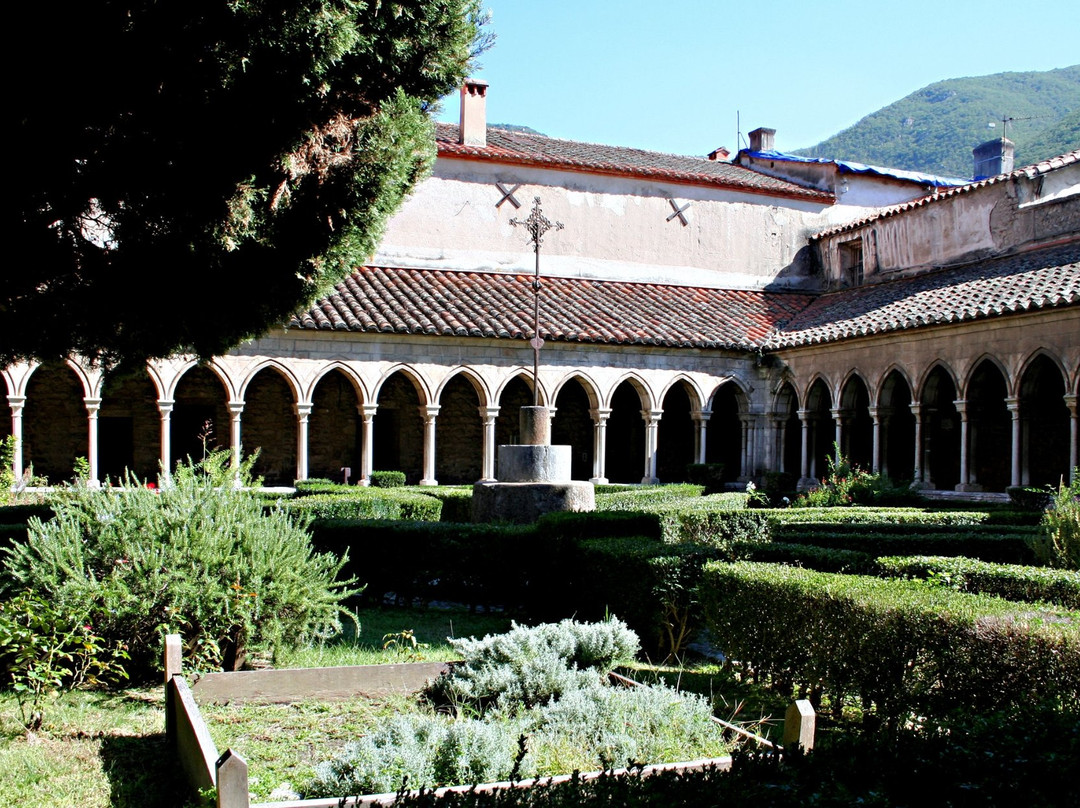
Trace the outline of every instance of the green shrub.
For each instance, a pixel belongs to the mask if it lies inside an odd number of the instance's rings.
[[[838,507],[854,505],[900,505],[921,503],[924,499],[916,492],[911,490],[909,483],[895,482],[877,473],[872,473],[859,467],[843,456],[834,442],[832,453],[827,457],[828,471],[820,486],[799,496],[792,504],[796,507]]]
[[[687,483],[653,486],[644,485],[638,486],[621,486],[609,493],[602,485],[596,489],[596,506],[599,511],[638,510],[643,505],[655,505],[702,497],[704,490],[704,486]]]
[[[772,539],[777,542],[819,546],[825,548],[851,550],[876,556],[893,555],[921,555],[964,556],[998,563],[1019,564],[1030,563],[1035,559],[1029,546],[1030,534],[972,530],[956,531],[919,531],[916,526],[908,526],[909,534],[901,532],[875,532],[869,529],[858,530],[840,525],[831,525],[828,530],[793,530],[775,531]]]
[[[440,521],[454,523],[472,523],[472,488],[468,486],[455,487],[447,486],[434,486],[422,488],[422,495],[439,500],[442,504],[440,515]]]
[[[1041,535],[1032,540],[1032,549],[1041,563],[1051,566],[1080,571],[1080,469],[1075,469],[1073,475],[1073,482],[1068,485],[1062,482],[1051,503],[1043,515],[1040,525],[1042,530]]]
[[[155,490],[133,484],[121,489],[72,487],[55,504],[56,516],[50,521],[31,520],[28,540],[9,549],[0,583],[6,592],[26,589],[70,614],[86,614],[106,644],[123,643],[129,648],[131,678],[148,679],[159,669],[162,638],[165,633],[181,633],[186,644],[185,655],[203,665],[239,665],[248,650],[271,652],[285,642],[295,643],[338,628],[339,602],[351,592],[347,583],[336,579],[344,560],[314,553],[305,528],[277,510],[266,514],[257,499],[234,485],[236,471],[228,467],[229,455],[215,452],[200,464],[179,466],[168,485]],[[243,482],[251,463],[239,471]]]
[[[275,506],[292,515],[308,519],[396,519],[406,521],[440,521],[442,503],[439,499],[404,489],[384,489],[338,486],[347,490],[341,493],[311,493],[295,499],[279,502]]]
[[[371,486],[377,488],[393,488],[406,486],[406,476],[404,472],[392,470],[390,471],[372,471],[370,477]]]
[[[1080,613],[1043,605],[1016,604],[996,598],[960,593],[919,582],[814,572],[793,567],[747,562],[708,563],[701,595],[710,632],[725,654],[785,689],[793,684],[819,695],[827,694],[836,706],[851,698],[893,725],[908,719],[909,715],[944,716],[956,709],[974,711],[1018,708],[1044,699],[1065,709],[1080,710]]]
[[[963,557],[944,557],[914,556],[910,557],[883,557],[876,559],[877,573],[883,576],[917,578],[958,591],[993,595],[1010,600],[1054,603],[1069,609],[1080,610],[1080,572],[1019,565],[994,564]]]
[[[769,542],[744,542],[733,545],[731,555],[738,560],[756,561],[787,564],[824,572],[865,573],[874,571],[874,557],[864,552],[777,541]]]
[[[951,526],[985,524],[991,523],[988,511],[949,510],[945,511],[930,511],[913,507],[868,507],[856,506],[841,509],[833,508],[814,508],[806,507],[774,510],[769,513],[774,524],[788,524],[804,522],[828,522],[850,524],[947,525]]]
[[[1054,496],[1053,490],[1048,488],[1037,488],[1017,486],[1008,486],[1006,491],[1012,504],[1023,510],[1042,512],[1053,502]]]
[[[686,467],[688,481],[693,484],[702,486],[706,494],[721,492],[726,488],[723,476],[724,464],[720,463],[693,463]]]

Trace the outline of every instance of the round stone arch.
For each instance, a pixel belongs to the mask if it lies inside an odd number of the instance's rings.
[[[52,485],[72,478],[76,457],[88,457],[88,416],[85,399],[88,395],[88,379],[77,364],[69,361],[39,363],[31,368],[24,380],[23,394],[25,398],[22,421],[22,459],[24,467],[33,467],[34,476],[44,476]]]
[[[660,396],[662,415],[657,427],[657,476],[663,482],[683,482],[689,479],[688,466],[697,462],[697,439],[699,432],[695,416],[700,418],[703,396],[691,379],[681,375],[672,380]]]
[[[354,482],[360,479],[362,471],[363,433],[363,405],[369,400],[362,381],[351,366],[344,362],[334,361],[320,368],[305,394],[306,401],[311,404],[308,431],[308,477],[344,481]]]
[[[552,445],[567,445],[571,447],[571,478],[577,480],[586,480],[592,476],[595,465],[595,425],[594,416],[599,408],[599,396],[595,382],[582,373],[573,373],[562,379],[554,389],[553,397],[555,412],[551,426]]]
[[[626,374],[609,389],[606,399],[610,413],[608,418],[605,463],[606,476],[613,483],[637,483],[650,476],[645,467],[647,453],[646,438],[646,424],[643,413],[650,413],[654,410],[651,392],[645,382],[634,374]]]
[[[106,376],[101,383],[101,403],[98,415],[98,479],[118,484],[125,480],[128,471],[141,480],[155,480],[160,469],[161,459],[161,414],[158,404],[160,389],[149,368],[144,366],[141,370],[121,376]]]
[[[963,385],[963,397],[967,423],[967,459],[968,479],[959,483],[967,490],[1002,491],[1010,484],[1012,473],[1012,420],[1007,400],[1010,396],[1010,377],[1003,363],[994,355],[984,354],[975,361]]]
[[[532,372],[522,368],[505,378],[496,390],[494,399],[499,409],[495,424],[495,445],[516,445],[520,443],[520,408],[533,405],[534,398]],[[540,402],[544,401],[542,388]]]
[[[377,406],[372,429],[373,471],[400,471],[405,473],[408,484],[417,484],[424,476],[424,432],[425,420],[421,410],[430,405],[432,398],[423,378],[409,365],[397,365],[386,372],[372,392]]]
[[[804,414],[807,420],[807,442],[808,476],[815,481],[825,476],[828,468],[828,459],[832,453],[835,440],[835,426],[831,412],[833,408],[834,394],[827,380],[823,375],[817,374],[809,382],[802,398],[805,402]]]
[[[300,386],[294,375],[281,363],[273,361],[262,363],[243,379],[240,392],[244,405],[241,417],[241,442],[246,454],[251,455],[257,450],[258,456],[252,468],[253,476],[262,478],[266,486],[291,485],[295,480],[297,467],[298,429],[297,405]]]
[[[792,378],[783,378],[777,386],[772,396],[772,405],[771,410],[774,430],[773,434],[772,453],[774,470],[794,477],[777,483],[780,488],[787,490],[794,489],[800,473],[802,425],[798,414],[800,407],[798,392]]]
[[[1057,487],[1061,480],[1070,480],[1070,460],[1076,453],[1072,447],[1071,412],[1066,401],[1068,373],[1062,362],[1048,350],[1040,350],[1028,357],[1018,377],[1018,413],[1020,420],[1020,484],[1024,485]]]
[[[214,362],[200,363],[192,361],[177,370],[169,396],[174,403],[170,419],[170,445],[173,465],[188,459],[200,461],[206,452],[230,448],[231,417],[227,403],[233,399],[228,378]]]
[[[840,452],[855,466],[868,471],[873,470],[874,438],[873,420],[870,413],[871,399],[871,389],[861,371],[853,369],[846,375],[839,388],[838,406],[841,422],[840,434],[841,438]]]
[[[743,421],[750,411],[749,395],[738,378],[733,377],[715,387],[709,400],[710,415],[706,435],[705,462],[723,464],[722,479],[726,482],[735,481],[743,474],[744,434]]]
[[[873,398],[880,435],[879,457],[880,473],[895,481],[914,481],[916,464],[916,417],[912,410],[914,387],[905,370],[897,365],[891,365],[884,374]]]
[[[487,390],[482,380],[472,371],[459,366],[443,380],[436,392],[439,411],[436,420],[436,438],[435,477],[443,484],[472,484],[481,478],[483,466],[483,445],[484,437],[482,409],[487,406]]]
[[[954,402],[959,399],[958,379],[952,368],[945,361],[937,360],[929,366],[918,383],[916,393],[921,424],[921,444],[918,448],[920,456],[918,465],[921,471],[920,485],[944,490],[953,488],[960,483],[960,457],[961,417]]]

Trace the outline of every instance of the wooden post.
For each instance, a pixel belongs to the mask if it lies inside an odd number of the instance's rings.
[[[813,750],[816,719],[816,714],[809,700],[797,700],[786,710],[783,738],[784,747],[797,744],[803,748],[804,752]]]
[[[229,748],[216,762],[217,796],[217,808],[249,808],[250,801],[247,763],[240,754]]]

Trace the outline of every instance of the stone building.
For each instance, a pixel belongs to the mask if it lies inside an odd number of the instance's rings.
[[[835,161],[804,162],[772,150],[772,130],[758,129],[735,159],[683,157],[555,139],[486,126],[486,85],[472,81],[463,89],[461,125],[437,124],[437,166],[391,221],[379,251],[328,297],[267,334],[201,366],[184,356],[150,363],[145,374],[109,379],[76,359],[57,365],[18,364],[2,370],[8,397],[0,402],[0,427],[20,437],[15,464],[56,481],[70,476],[76,457],[87,456],[94,480],[116,480],[126,467],[145,478],[208,445],[261,451],[255,470],[272,486],[316,476],[366,483],[373,469],[400,469],[416,484],[469,483],[494,477],[496,446],[516,442],[517,408],[532,401],[533,248],[519,226],[539,197],[544,215],[566,226],[543,237],[539,401],[553,407],[552,439],[572,446],[574,479],[620,482],[681,480],[690,462],[722,462],[731,481],[784,470],[808,484],[821,473],[834,440],[859,463],[926,487],[975,490],[1055,481],[1077,464],[1077,397],[1080,380],[1080,151],[1021,170],[1001,163],[990,179],[965,183]]]

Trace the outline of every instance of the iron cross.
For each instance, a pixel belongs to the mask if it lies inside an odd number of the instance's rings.
[[[510,219],[511,226],[523,226],[530,233],[535,255],[535,274],[532,286],[534,293],[534,326],[533,337],[530,343],[534,351],[533,396],[533,406],[539,406],[539,352],[544,343],[540,336],[539,327],[540,265],[540,249],[544,234],[551,229],[560,230],[565,226],[560,222],[551,222],[541,211],[541,199],[535,196],[533,209],[525,220]]]

